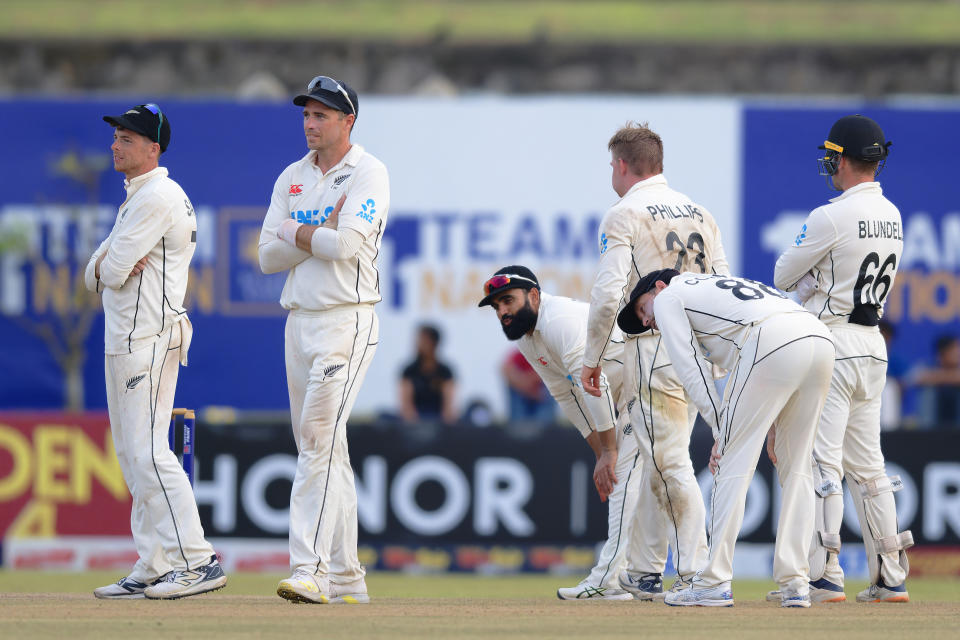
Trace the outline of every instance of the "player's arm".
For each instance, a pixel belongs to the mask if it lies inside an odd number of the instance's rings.
[[[822,209],[815,209],[807,218],[795,241],[778,259],[775,267],[774,282],[777,287],[785,291],[792,291],[807,274],[830,250],[836,244],[838,233],[833,221]]]
[[[668,289],[660,292],[654,300],[654,316],[673,367],[682,383],[701,415],[711,428],[716,439],[719,432],[720,416],[722,403],[715,386],[712,369],[709,362],[704,358],[690,323],[682,299]]]
[[[615,405],[607,378],[601,372],[597,380],[600,397],[584,392],[582,380],[577,377],[583,360],[582,356],[587,329],[585,316],[569,314],[554,317],[542,333],[544,340],[554,353],[562,354],[563,366],[567,373],[567,378],[572,385],[573,397],[590,412],[586,417],[595,430],[597,460],[593,477],[601,501],[606,501],[617,481],[615,469],[618,457],[615,424],[616,420]]]
[[[330,260],[343,260],[355,258],[366,239],[383,230],[383,216],[389,208],[389,181],[386,169],[381,164],[357,169],[348,191],[335,208],[334,214],[338,216],[337,228],[315,227],[305,229],[301,226],[296,230],[295,241],[298,247],[309,247],[313,257]],[[291,223],[286,223],[289,230]]]
[[[94,252],[89,260],[84,272],[84,282],[87,289],[95,293],[100,293],[101,289],[99,275],[99,268],[105,256],[110,244],[111,237],[109,234]]]
[[[599,432],[612,431],[616,420],[615,405],[607,378],[601,373],[596,383],[601,395],[595,396],[584,392],[583,385],[579,377],[583,360],[584,343],[587,332],[586,316],[571,314],[554,316],[541,331],[542,337],[549,348],[555,353],[562,354],[562,364],[568,384],[572,386],[578,405],[587,411],[587,418],[593,429]]]
[[[102,285],[113,289],[120,289],[128,278],[139,273],[135,268],[160,241],[166,231],[171,227],[174,208],[181,205],[169,203],[166,198],[158,195],[147,199],[136,209],[130,212],[124,221],[119,224],[113,233],[113,239],[99,263],[99,268],[95,264],[94,268]]]
[[[289,207],[289,195],[288,190],[290,181],[288,172],[284,171],[276,181],[271,197],[271,201],[261,229],[258,245],[258,254],[261,271],[265,274],[270,274],[288,270],[299,264],[310,257],[310,253],[299,249],[278,237],[278,232],[281,226],[286,220],[290,220]]]
[[[632,247],[630,243],[630,233],[623,215],[618,212],[610,212],[605,216],[600,232],[601,255],[594,284],[591,291],[591,302],[587,325],[587,334],[581,378],[584,389],[593,396],[599,395],[598,381],[601,359],[615,327],[616,314],[628,283],[632,259]]]

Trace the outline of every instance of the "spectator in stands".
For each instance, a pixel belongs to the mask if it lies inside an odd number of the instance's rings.
[[[879,329],[886,345],[888,363],[885,386],[881,396],[881,406],[880,423],[881,429],[887,431],[901,428],[903,419],[903,400],[902,379],[907,370],[907,365],[904,359],[896,353],[892,346],[897,332],[893,325],[882,318],[879,322]]]
[[[514,349],[506,359],[501,367],[501,371],[507,384],[509,399],[509,420],[514,421],[537,421],[548,422],[554,420],[555,410],[556,405],[543,383],[540,377],[518,349]]]
[[[424,422],[440,422],[447,425],[455,424],[457,419],[454,402],[455,392],[455,381],[452,369],[438,358],[437,351],[442,336],[436,327],[424,324],[418,328],[416,343],[416,357],[403,371],[400,383],[400,410],[402,419],[407,423]]]
[[[936,363],[934,367],[919,369],[911,375],[911,383],[917,386],[919,391],[918,414],[918,426],[923,429],[944,428],[960,428],[960,337],[953,335],[944,335],[935,340]]]

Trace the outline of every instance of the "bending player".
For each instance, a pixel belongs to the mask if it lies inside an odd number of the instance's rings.
[[[746,496],[768,429],[775,432],[776,469],[783,494],[775,547],[774,577],[781,586],[783,607],[810,607],[806,550],[813,531],[813,483],[809,463],[819,412],[826,396],[835,353],[829,330],[811,314],[773,288],[750,280],[725,276],[682,273],[670,269],[651,272],[639,281],[617,321],[622,330],[633,334],[657,328],[677,374],[715,435],[711,462],[714,479],[708,528],[710,539],[709,557],[687,589],[666,594],[665,603],[678,606],[732,606],[733,553],[743,518]],[[731,371],[722,403],[717,395],[709,363]]]
[[[889,144],[877,122],[858,114],[840,118],[831,129],[820,162],[821,172],[841,195],[811,212],[794,244],[778,260],[775,271],[775,285],[787,291],[796,290],[804,305],[831,329],[837,348],[837,358],[830,389],[820,420],[813,453],[816,496],[816,533],[811,545],[810,566],[812,593],[815,602],[843,602],[844,575],[838,559],[843,511],[842,480],[846,476],[863,534],[871,585],[857,596],[857,602],[909,602],[905,581],[909,568],[905,549],[914,544],[910,531],[899,532],[893,493],[902,487],[898,477],[887,477],[880,441],[880,403],[886,377],[887,359],[886,345],[878,328],[884,301],[893,286],[903,246],[902,222],[898,209],[885,198],[876,177],[886,160]]]
[[[518,348],[543,381],[568,418],[581,432],[597,457],[594,479],[602,500],[608,500],[608,537],[590,574],[575,587],[558,589],[559,599],[649,600],[662,595],[662,575],[666,561],[667,547],[664,515],[658,507],[649,487],[649,478],[638,452],[638,445],[627,418],[626,401],[621,392],[621,366],[622,339],[617,331],[605,356],[605,375],[601,377],[602,396],[594,397],[583,393],[578,377],[586,337],[587,303],[542,293],[536,276],[527,267],[516,265],[501,268],[484,284],[484,297],[478,306],[492,306],[507,338],[517,342]],[[620,421],[615,417],[614,406],[620,410]]]
[[[669,188],[663,173],[663,146],[660,137],[645,125],[630,125],[621,128],[610,140],[612,185],[620,200],[605,213],[599,229],[600,259],[596,280],[592,288],[587,337],[581,378],[584,390],[599,396],[599,376],[618,310],[643,273],[667,267],[706,273],[729,273],[718,227],[710,213],[682,194]],[[640,432],[641,453],[651,468],[651,487],[667,517],[680,580],[672,588],[683,588],[705,560],[707,550],[704,526],[705,508],[689,455],[689,441],[697,410],[689,401],[656,332],[639,337],[625,334],[623,383],[626,395],[637,400],[630,411],[630,421]]]

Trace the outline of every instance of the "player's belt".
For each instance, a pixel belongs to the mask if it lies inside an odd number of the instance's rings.
[[[877,326],[879,323],[879,308],[873,305],[867,305],[859,304],[854,306],[853,310],[849,317],[848,322],[854,324],[865,326]]]

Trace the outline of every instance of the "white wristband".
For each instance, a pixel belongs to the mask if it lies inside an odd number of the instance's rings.
[[[277,232],[277,236],[282,240],[295,247],[296,247],[296,235],[300,225],[302,224],[291,218],[287,218],[280,226]]]

